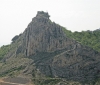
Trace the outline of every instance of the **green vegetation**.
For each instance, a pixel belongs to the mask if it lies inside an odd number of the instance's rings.
[[[64,28],[63,27],[63,31],[67,34],[65,35],[73,39],[74,39],[82,44],[90,47],[94,49],[95,50],[99,51],[100,53],[100,30],[90,31],[74,32],[70,32],[72,31],[67,30]]]
[[[33,81],[35,84],[36,85],[54,85],[61,81],[60,79],[51,79],[45,78],[47,79],[33,79]]]
[[[93,82],[93,81],[89,82],[87,81],[88,82],[83,82],[71,81],[72,80],[69,81],[62,78],[63,79],[59,78],[58,79],[56,78],[47,78],[41,79],[37,78],[33,78],[32,81],[33,81],[35,85],[100,85],[100,79],[97,79],[97,80]]]
[[[0,61],[4,56],[5,55],[9,52],[10,46],[11,45],[4,45],[6,46],[2,46],[0,49]]]
[[[35,85],[84,85],[79,82],[73,81],[68,81],[64,79],[58,78],[59,79],[54,78],[50,78],[40,79],[35,79],[34,77],[33,81]],[[88,85],[87,83],[86,85]]]
[[[1,75],[0,73],[0,77],[7,76],[5,75],[13,76],[14,75],[14,71],[18,72],[19,71],[25,68],[24,66],[19,66],[21,67],[15,67],[2,73]]]
[[[95,82],[95,85],[100,85],[100,78],[96,80],[98,81]]]

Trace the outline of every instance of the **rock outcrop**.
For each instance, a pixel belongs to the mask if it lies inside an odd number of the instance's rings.
[[[30,76],[36,78],[46,77],[57,78],[62,78],[72,80],[81,81],[85,81],[89,80],[90,81],[100,77],[100,53],[96,51],[93,50],[93,49],[86,46],[84,46],[74,40],[67,37],[64,32],[61,26],[53,22],[49,19],[50,15],[49,14],[42,11],[39,11],[36,16],[37,17],[34,17],[25,30],[21,35],[17,36],[17,39],[14,39],[14,41],[11,45],[11,49],[12,49],[4,58],[2,61],[7,64],[3,64],[1,65],[2,69],[4,68],[3,72],[1,69],[0,74],[5,73],[11,69],[16,68],[14,71],[14,73],[17,68],[17,71],[21,70],[19,74],[22,75]],[[9,66],[9,69],[5,68],[5,67]],[[10,64],[13,63],[12,65]]]
[[[39,11],[35,18],[34,17],[31,23],[30,23],[24,32],[23,35],[22,47],[24,52],[27,55],[25,56],[29,56],[35,54],[37,52],[53,52],[58,50],[67,49],[65,48],[69,49],[71,48],[68,48],[69,45],[75,42],[76,41],[73,41],[68,38],[66,38],[66,36],[63,31],[61,26],[58,25],[53,22],[50,21],[48,13],[40,12]],[[20,47],[19,48],[20,50]]]

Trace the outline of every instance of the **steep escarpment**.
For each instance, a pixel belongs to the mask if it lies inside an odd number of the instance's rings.
[[[28,26],[24,32],[22,36],[23,36],[22,46],[21,44],[24,53],[25,53],[26,56],[28,56],[32,55],[37,52],[53,52],[55,51],[64,49],[69,45],[75,41],[71,41],[68,37],[67,39],[66,36],[62,30],[62,27],[61,27],[53,22],[51,22],[48,16],[50,16],[46,13],[38,12],[37,16],[35,18],[34,17],[32,21]],[[20,47],[19,48],[20,50]]]
[[[9,51],[5,56],[0,63],[0,75],[3,76],[15,76],[26,77],[34,80],[37,79],[48,79],[54,80],[55,79],[61,80],[62,83],[64,83],[62,80],[64,79],[66,81],[68,80],[81,82],[88,81],[94,81],[94,80],[99,78],[100,76],[100,53],[86,46],[84,46],[74,40],[67,37],[65,33],[63,32],[63,28],[59,25],[53,22],[49,19],[49,14],[42,11],[39,11],[36,16],[37,17],[34,17],[27,27],[23,33],[19,35],[14,37],[12,40],[13,41],[11,45],[10,46]],[[61,84],[57,81],[58,84],[54,84],[56,85],[60,85]]]

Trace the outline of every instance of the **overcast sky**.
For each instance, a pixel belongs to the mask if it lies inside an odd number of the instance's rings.
[[[76,31],[88,30],[92,30],[100,28],[100,0],[0,0],[0,46],[3,45],[9,44],[14,36],[19,34],[23,32],[27,26],[28,24],[32,19],[32,18],[36,16],[38,10],[39,11],[43,11],[48,12],[51,17],[50,19],[55,22],[65,27],[69,30]]]

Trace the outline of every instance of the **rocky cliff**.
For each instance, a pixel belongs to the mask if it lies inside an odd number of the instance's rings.
[[[49,17],[48,13],[40,12],[39,11],[35,18],[34,17],[31,23],[30,23],[24,32],[22,36],[23,36],[23,39],[21,47],[22,47],[23,51],[24,52],[26,56],[28,56],[32,55],[37,52],[53,52],[55,51],[64,49],[72,43],[75,42],[67,38],[66,37],[66,36],[62,30],[62,27],[61,27],[50,20]],[[66,43],[67,42],[69,43]],[[20,47],[19,48],[20,50]]]
[[[96,51],[93,50],[93,49],[86,46],[84,46],[74,40],[67,37],[63,30],[63,27],[53,22],[49,19],[50,15],[49,14],[42,11],[39,11],[36,16],[37,17],[34,17],[25,30],[22,34],[18,35],[16,39],[14,37],[9,51],[5,57],[3,58],[1,63],[0,64],[0,75],[3,76],[6,74],[7,76],[11,76],[11,75],[28,77],[32,79],[33,78],[48,78],[46,77],[64,79],[68,80],[72,80],[81,82],[86,81],[90,81],[95,80],[95,79],[100,77],[100,53]]]

